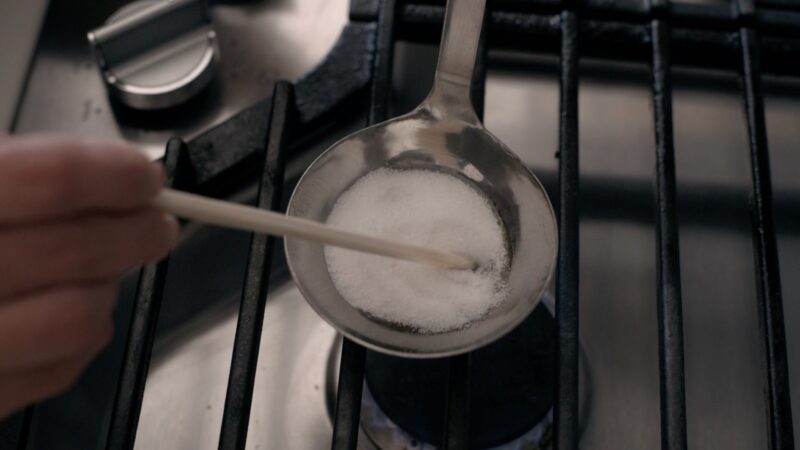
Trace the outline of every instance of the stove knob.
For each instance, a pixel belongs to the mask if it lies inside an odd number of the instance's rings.
[[[218,47],[205,0],[142,0],[123,7],[109,18],[105,25],[88,33],[88,37],[110,97],[132,108],[147,110],[168,108],[189,100],[204,88],[215,77],[219,56]]]

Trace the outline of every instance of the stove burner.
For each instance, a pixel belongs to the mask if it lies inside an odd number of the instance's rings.
[[[401,428],[385,414],[375,400],[366,382],[362,396],[361,427],[369,442],[373,445],[370,449],[391,450],[433,450],[437,448],[433,445],[418,440]],[[544,448],[550,442],[552,434],[553,414],[551,409],[542,420],[526,433],[510,442],[490,448],[486,450],[532,450]]]
[[[492,344],[472,353],[472,369],[470,441],[474,448],[513,449],[533,449],[541,447],[549,442],[551,435],[553,395],[555,380],[555,323],[551,312],[543,301],[522,324],[509,334]],[[366,363],[366,380],[362,403],[361,428],[377,448],[385,450],[412,448],[426,449],[441,443],[446,397],[447,359],[424,360],[400,358],[368,351]]]
[[[541,422],[552,408],[555,385],[555,322],[545,306],[540,305],[522,324],[508,335],[494,343],[472,353],[470,441],[475,448],[493,447],[514,440]],[[448,371],[447,359],[425,360],[404,359],[368,351],[366,363],[366,381],[376,402],[391,419],[417,439],[436,445],[440,444],[444,424]]]

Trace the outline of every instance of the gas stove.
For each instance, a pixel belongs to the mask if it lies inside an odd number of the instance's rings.
[[[0,448],[161,449],[475,448],[528,449],[704,448],[709,449],[792,448],[800,420],[790,409],[800,401],[800,306],[793,301],[800,293],[800,194],[797,117],[800,112],[800,10],[786,1],[608,2],[604,1],[490,0],[474,98],[488,129],[513,149],[543,182],[558,212],[561,241],[557,278],[539,309],[512,335],[473,354],[425,363],[384,357],[341,338],[306,305],[287,273],[280,241],[186,223],[180,245],[165,263],[131,272],[123,279],[114,341],[73,389],[2,423]],[[165,161],[174,187],[279,210],[308,163],[335,140],[364,126],[408,111],[426,95],[432,81],[444,8],[441,2],[388,0],[224,2],[210,6],[220,52],[219,72],[210,86],[186,104],[146,114],[109,101],[84,35],[101,24],[124,2],[53,2],[50,6],[14,124],[14,132],[54,131],[131,140]]]

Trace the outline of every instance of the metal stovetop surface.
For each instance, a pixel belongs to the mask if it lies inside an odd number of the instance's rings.
[[[584,449],[657,448],[660,442],[655,247],[653,213],[654,141],[647,67],[583,61],[580,90],[581,240],[581,337],[591,376],[592,399],[581,443]],[[766,442],[751,236],[747,194],[750,181],[746,130],[736,78],[731,74],[675,71],[674,103],[675,139],[680,225],[689,446],[706,449],[754,449]],[[61,35],[84,32],[74,26],[44,30],[45,47],[37,56],[17,124],[18,132],[61,131],[85,135],[125,137],[157,151],[164,139],[173,133],[191,135],[270,93],[275,79],[299,77],[327,52],[346,18],[346,2],[286,1],[216,7],[214,16],[223,44],[223,76],[219,102],[180,123],[157,129],[134,126],[110,109],[86,49]],[[239,293],[249,237],[244,233],[189,226],[170,266],[171,273],[137,438],[137,448],[212,449],[217,445]],[[336,335],[307,306],[285,275],[275,274],[278,281],[268,302],[248,442],[248,448],[318,449],[329,446],[331,429],[326,402],[328,356]],[[486,125],[536,171],[547,186],[555,181],[558,122],[558,87],[556,59],[493,53],[486,94]],[[799,128],[800,90],[786,80],[768,79],[766,102],[782,274],[793,403],[800,404],[800,303],[800,229]],[[111,348],[94,364],[73,392],[44,404],[35,423],[34,448],[99,448],[119,363],[124,333],[118,333]],[[429,86],[436,55],[435,48],[400,43],[396,52],[393,103],[396,114],[416,104]],[[117,315],[121,328],[129,314],[135,276],[125,278]],[[296,177],[306,163],[293,160],[287,175]],[[106,11],[90,11],[91,27],[102,20]],[[245,186],[235,197],[252,198],[255,189]],[[795,414],[795,432],[800,434],[800,414]],[[249,63],[238,67],[236,54]],[[311,37],[310,29],[323,30]]]

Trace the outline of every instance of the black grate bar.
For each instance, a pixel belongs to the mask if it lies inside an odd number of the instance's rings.
[[[678,28],[726,31],[737,31],[738,25],[731,2],[702,3],[676,2],[662,12],[661,17]],[[581,18],[589,22],[602,21],[608,22],[649,24],[651,16],[647,2],[635,1],[580,0],[575,6],[580,8]],[[754,15],[754,25],[766,35],[790,35],[797,36],[800,23],[800,12],[772,7],[763,7]],[[559,14],[571,2],[563,0],[512,0],[493,2],[495,10],[512,14],[553,15]],[[432,0],[407,0],[407,4],[417,6],[436,5]],[[792,2],[797,5],[796,0],[785,0]]]
[[[624,22],[608,19],[586,19],[582,1],[581,6],[580,31],[585,44],[581,51],[581,57],[643,62],[649,63],[651,56],[649,21]],[[560,47],[559,40],[560,26],[557,15],[506,11],[495,9],[487,21],[487,27],[490,33],[489,44],[493,50],[510,50],[535,53],[558,54]],[[673,24],[670,36],[674,52],[672,60],[673,65],[730,70],[738,70],[738,51],[730,33],[737,31],[734,24],[726,31],[712,31],[698,26],[708,27],[708,22],[700,16],[694,28],[680,27]],[[444,8],[417,0],[405,4],[398,13],[398,39],[415,42],[434,43],[439,39],[439,25],[444,14]],[[800,39],[765,35],[759,44],[763,54],[764,69],[767,73],[793,75],[800,75],[800,65],[794,63],[800,55]],[[797,30],[800,23],[790,25],[787,20],[784,26],[790,30]],[[608,4],[621,4],[624,2],[604,2]],[[777,27],[763,29],[765,33]]]
[[[557,267],[556,294],[557,343],[556,386],[554,415],[555,425],[554,448],[558,450],[578,449],[579,431],[579,403],[578,394],[579,372],[579,176],[578,149],[578,39],[578,20],[574,11],[564,11],[561,15],[560,103],[559,154],[559,251]]]
[[[365,348],[347,338],[343,338],[342,351],[340,362],[332,441],[332,450],[355,450],[357,445],[366,352]],[[378,22],[378,30],[372,80],[368,121],[369,126],[388,119],[388,95],[391,90],[391,76],[393,59],[395,14],[396,10],[395,0],[383,0]]]
[[[245,449],[261,336],[269,286],[269,275],[275,238],[262,234],[254,234],[251,240],[245,279],[240,306],[219,442],[219,450]],[[275,85],[269,119],[269,126],[263,166],[256,203],[257,208],[276,211],[280,209],[283,182],[285,141],[291,127],[291,109],[293,105],[293,89],[290,83],[282,81]]]
[[[447,398],[447,404],[444,423],[444,432],[442,448],[449,450],[466,450],[469,446],[470,393],[470,376],[471,354],[467,353],[449,358],[448,363]]]
[[[33,418],[35,413],[36,407],[35,405],[31,405],[24,410],[19,416],[19,430],[16,436],[16,441],[8,444],[17,450],[28,450],[33,424]],[[3,439],[0,439],[0,448],[3,448],[4,443]]]
[[[147,265],[142,269],[138,283],[131,322],[123,358],[122,368],[115,396],[106,446],[107,450],[129,450],[133,448],[138,424],[160,306],[163,296],[169,261],[168,257],[155,264]],[[168,144],[164,161],[168,175],[167,186],[179,188],[189,183],[190,164],[186,152],[186,145],[181,139],[171,139]]]
[[[672,116],[669,38],[669,27],[659,16],[667,7],[667,2],[652,1],[656,16],[650,26],[652,46],[652,79],[655,131],[656,157],[656,217],[657,279],[658,287],[657,300],[659,343],[661,430],[662,449],[667,450],[687,449],[684,361],[679,245],[676,198],[676,182]]]
[[[758,40],[755,30],[745,25],[739,30],[739,38],[742,55],[742,76],[744,84],[744,103],[749,137],[752,179],[751,205],[757,285],[757,299],[764,357],[766,386],[766,405],[769,448],[773,450],[794,449],[794,444],[786,342],[777,246],[772,207],[772,191],[763,96],[760,75]],[[753,13],[752,3],[743,1],[744,7],[739,10]]]
[[[389,95],[391,91],[391,79],[393,63],[393,49],[395,38],[394,28],[396,11],[396,0],[382,0],[378,24],[379,30],[376,40],[375,61],[374,60],[369,115],[368,120],[370,125],[379,123],[388,119]]]
[[[347,338],[343,338],[334,420],[332,446],[332,450],[355,450],[357,446],[363,384],[366,352],[365,348]]]

